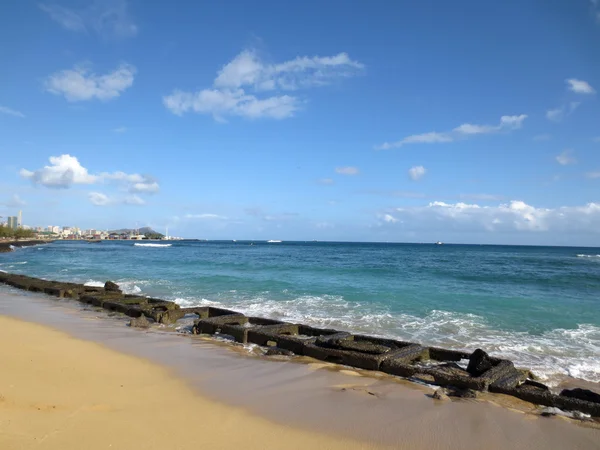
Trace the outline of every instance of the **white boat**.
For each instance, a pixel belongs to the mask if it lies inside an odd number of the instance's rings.
[[[283,241],[279,240],[269,240],[266,242],[271,243],[280,243]]]
[[[443,242],[439,241],[438,241],[434,244],[439,245],[443,245]]]

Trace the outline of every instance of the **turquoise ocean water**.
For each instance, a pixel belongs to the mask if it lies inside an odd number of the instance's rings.
[[[57,242],[49,245],[18,249],[11,253],[0,255],[0,270],[53,279],[99,284],[109,279],[117,281],[127,292],[151,295],[177,301],[181,306],[216,305],[236,309],[249,314],[463,349],[481,348],[512,360],[520,366],[529,367],[551,383],[568,376],[600,383],[600,249],[586,248],[349,243],[293,242],[274,243],[173,241],[168,247],[163,243],[105,242],[97,244],[78,242]]]

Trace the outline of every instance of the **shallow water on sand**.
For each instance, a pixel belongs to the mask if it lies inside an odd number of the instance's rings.
[[[0,257],[0,270],[60,280],[101,284],[108,279],[115,280],[128,292],[141,293],[177,301],[183,306],[214,305],[235,309],[249,314],[461,349],[481,348],[529,368],[552,385],[571,377],[598,383],[600,379],[600,249],[585,248],[339,243],[325,243],[207,242],[172,242],[167,248],[162,242],[136,243],[124,241],[89,244],[82,242],[58,242],[51,245],[20,249]]]
[[[487,401],[484,395],[481,401],[461,400],[440,403],[431,399],[432,389],[379,373],[337,368],[320,362],[312,363],[300,357],[300,365],[285,359],[278,361],[254,357],[240,346],[219,344],[212,340],[172,332],[132,329],[125,326],[128,320],[120,315],[109,317],[106,312],[85,306],[71,300],[61,300],[37,294],[29,294],[0,287],[0,314],[48,325],[68,333],[77,338],[99,342],[113,349],[165,365],[194,386],[202,396],[246,409],[276,422],[295,427],[310,429],[356,439],[367,443],[389,445],[393,448],[428,449],[506,449],[545,449],[549,448],[598,449],[598,425],[569,421],[559,417],[547,419],[499,407]],[[532,406],[506,396],[494,396],[492,400],[521,411],[531,411]],[[201,435],[193,439],[201,443]],[[173,430],[186,433],[191,430]]]

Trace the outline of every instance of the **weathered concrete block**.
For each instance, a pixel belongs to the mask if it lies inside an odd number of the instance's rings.
[[[200,319],[206,319],[211,317],[215,317],[229,315],[238,314],[237,312],[221,308],[207,307],[192,307],[188,308],[183,308],[173,309],[166,312],[161,316],[162,323],[174,323],[187,315],[196,315]]]
[[[203,319],[198,320],[195,324],[193,330],[194,334],[214,334],[220,332],[224,323],[241,325],[247,322],[247,317],[242,314],[234,314],[230,315],[211,317]]]
[[[304,355],[303,351],[305,343],[314,343],[319,336],[330,336],[339,332],[337,330],[317,328],[300,324],[285,324],[249,329],[247,337],[248,342],[263,346],[276,346],[282,349],[290,351],[298,355]],[[349,332],[343,335],[349,336]]]
[[[386,360],[400,354],[403,348],[413,344],[405,342],[359,335],[348,335],[344,336],[341,332],[327,337],[320,336],[314,343],[306,343],[304,349],[304,354],[308,356],[328,362],[352,366],[354,367],[372,370],[379,370],[382,363]]]
[[[222,322],[221,333],[232,336],[236,341],[244,344],[248,342],[248,331],[253,328],[259,328],[265,326],[281,325],[285,323],[275,320],[257,317],[246,317],[245,320],[240,323],[236,320],[231,321],[225,320]],[[226,318],[232,316],[220,316]]]
[[[433,360],[442,361],[452,361],[456,362],[465,359],[469,359],[471,354],[463,351],[452,350],[435,347],[428,347],[429,358]]]
[[[457,366],[451,363],[425,368],[422,371],[433,376],[436,384],[444,386],[454,386],[460,388],[487,391],[490,385],[500,379],[516,373],[513,363],[507,360],[490,359],[490,364],[493,364],[491,368],[483,373],[479,376],[473,376],[468,371]]]
[[[412,344],[400,349],[394,356],[387,359],[381,364],[380,369],[382,371],[389,374],[405,377],[412,377],[420,369],[410,364],[413,362],[422,358],[428,354],[428,349],[417,344]]]

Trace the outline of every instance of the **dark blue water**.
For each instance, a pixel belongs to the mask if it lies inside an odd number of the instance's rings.
[[[168,247],[163,243],[105,242],[97,244],[78,242],[59,242],[46,246],[20,249],[0,256],[0,269],[54,279],[98,283],[111,279],[121,283],[126,290],[175,300],[184,306],[213,304],[238,309],[246,313],[417,341],[424,343],[470,349],[481,347],[528,367],[553,380],[565,375],[600,382],[600,249],[580,248],[348,243],[327,243],[205,242],[174,241]]]

